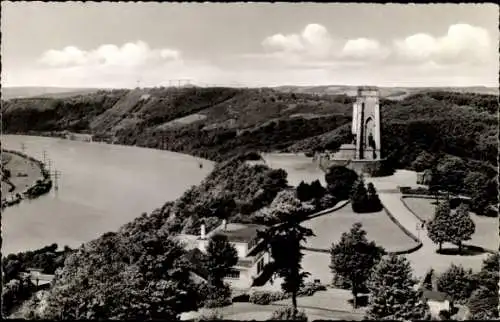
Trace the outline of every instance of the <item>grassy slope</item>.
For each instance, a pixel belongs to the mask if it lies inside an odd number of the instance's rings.
[[[3,103],[3,129],[5,133],[18,133],[65,130],[90,132],[102,139],[114,140],[118,143],[168,149],[191,154],[219,161],[249,150],[302,152],[317,149],[333,149],[349,141],[353,97],[343,95],[323,95],[287,92],[269,89],[197,88],[151,88],[147,89],[103,91],[63,99],[49,98],[14,99]],[[496,164],[497,98],[491,95],[465,94],[435,91],[413,94],[401,100],[381,100],[383,125],[382,133],[384,154],[397,162],[399,167],[407,167],[421,150],[440,151],[462,157]],[[193,121],[173,127],[164,125],[190,116]],[[384,88],[381,96],[399,95],[400,88],[390,89]],[[346,93],[347,87],[342,89],[334,93]]]
[[[73,88],[51,87],[2,87],[1,91],[2,99],[24,98],[33,97],[44,97],[61,98],[96,92],[100,89],[93,88]]]
[[[475,232],[472,236],[471,240],[464,243],[471,245],[478,246],[490,249],[498,249],[498,218],[479,216],[473,213],[469,214],[476,225]],[[435,206],[432,199],[414,198],[405,198],[404,202],[418,217],[430,221],[434,216],[435,210]]]
[[[498,88],[479,86],[474,87],[442,87],[436,88],[414,87],[380,87],[380,93],[381,97],[389,99],[402,99],[408,96],[422,92],[439,90],[440,91],[445,91],[463,93],[473,93],[495,95],[499,93]],[[349,95],[355,95],[357,86],[325,85],[327,86],[282,86],[276,87],[276,90],[284,92],[306,93],[313,94],[321,94],[340,95],[344,94]]]
[[[1,158],[7,157],[8,161],[5,165],[5,168],[10,170],[11,174],[10,181],[15,187],[11,194],[21,193],[27,188],[31,186],[34,182],[42,177],[42,174],[39,166],[35,163],[30,160],[24,158],[15,154],[7,153],[3,153]],[[2,195],[7,195],[8,191],[8,186],[2,184]]]

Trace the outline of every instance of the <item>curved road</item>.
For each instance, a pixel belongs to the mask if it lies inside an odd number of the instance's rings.
[[[487,253],[475,255],[441,255],[436,253],[438,245],[434,244],[427,235],[426,231],[421,229],[421,221],[403,204],[402,197],[398,186],[407,186],[416,181],[416,173],[411,171],[399,170],[393,175],[388,177],[370,178],[366,178],[366,182],[372,182],[378,191],[381,202],[399,222],[405,228],[422,242],[422,247],[415,252],[405,255],[411,263],[416,277],[422,277],[431,267],[437,272],[442,272],[449,268],[452,263],[476,270],[480,269],[483,261],[488,255]]]

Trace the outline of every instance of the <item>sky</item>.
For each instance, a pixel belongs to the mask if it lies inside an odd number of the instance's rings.
[[[198,85],[256,86],[299,85],[448,86],[498,86],[499,61],[498,56],[498,6],[491,4],[426,4],[422,5],[400,4],[267,3],[180,3],[14,2],[2,1],[1,40],[2,86],[110,87],[165,86],[173,80],[184,79]]]

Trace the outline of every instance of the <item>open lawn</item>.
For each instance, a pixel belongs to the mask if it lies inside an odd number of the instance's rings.
[[[308,183],[319,179],[323,186],[326,186],[325,173],[313,162],[311,157],[308,157],[303,154],[283,153],[263,153],[262,156],[265,162],[270,168],[277,169],[281,168],[287,172],[288,183],[293,186],[298,186],[302,180]]]
[[[466,244],[471,245],[478,246],[494,250],[498,249],[499,241],[498,218],[479,216],[471,212],[470,215],[476,226],[476,230],[471,240],[466,242]],[[430,220],[433,218],[435,209],[435,200],[431,199],[417,198],[404,198],[403,201],[411,210],[414,213],[420,218],[426,220]]]
[[[275,310],[281,309],[282,305],[260,305],[249,303],[234,303],[231,305],[226,307],[213,309],[206,309],[204,308],[196,312],[189,312],[181,314],[181,320],[186,320],[193,319],[200,316],[202,314],[208,314],[208,312],[215,311],[221,313],[224,320],[251,320],[262,321],[269,320]],[[363,315],[359,313],[313,308],[305,307],[301,307],[301,302],[299,298],[298,304],[299,310],[304,311],[307,316],[309,321],[318,320],[344,320],[355,321],[362,320]]]
[[[14,194],[23,192],[27,188],[33,184],[34,182],[42,177],[41,171],[38,165],[32,161],[15,154],[7,153],[2,153],[3,156],[8,156],[4,159],[9,161],[5,163],[5,168],[10,170],[11,174],[10,180],[15,186],[15,190],[11,192]],[[2,195],[7,194],[8,192],[8,185],[2,184]]]
[[[344,207],[330,214],[320,216],[304,222],[304,226],[312,229],[316,236],[308,238],[306,246],[312,248],[329,249],[332,243],[340,240],[342,233],[349,231],[354,223],[358,222],[362,223],[363,227],[367,232],[367,238],[374,241],[388,251],[399,251],[409,249],[416,246],[416,242],[405,234],[390,218],[384,211],[374,213],[358,214],[353,212],[350,203]]]

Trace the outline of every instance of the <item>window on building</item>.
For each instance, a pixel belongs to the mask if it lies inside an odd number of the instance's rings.
[[[236,270],[232,270],[224,277],[232,279],[239,279],[240,277],[240,271]]]

